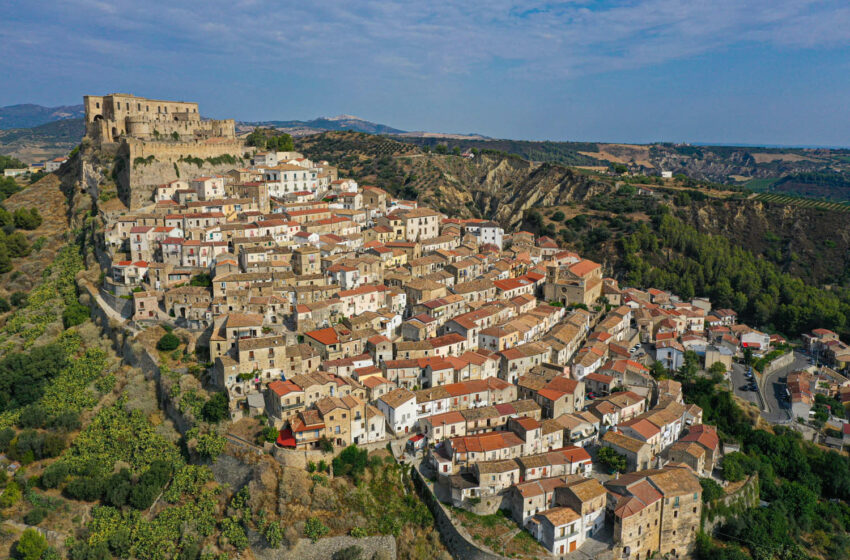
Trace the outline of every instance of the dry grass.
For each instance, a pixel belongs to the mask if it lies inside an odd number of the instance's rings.
[[[751,153],[751,155],[758,165],[759,164],[775,161],[791,162],[808,161],[821,161],[821,160],[814,158],[793,153]]]
[[[42,272],[56,257],[57,252],[66,244],[65,235],[68,230],[67,203],[65,196],[60,189],[60,179],[52,174],[6,199],[3,203],[8,211],[12,212],[20,208],[36,208],[43,218],[42,224],[33,231],[21,231],[27,238],[31,244],[43,237],[46,241],[39,251],[34,251],[25,258],[13,259],[13,270],[0,281],[0,292],[5,296],[17,291],[29,292],[40,281]]]

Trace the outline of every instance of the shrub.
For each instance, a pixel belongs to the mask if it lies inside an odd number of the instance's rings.
[[[356,545],[352,545],[335,552],[332,556],[332,560],[360,560],[362,557],[363,551],[361,547]]]
[[[14,292],[11,297],[10,300],[13,307],[22,307],[26,305],[28,300],[28,294],[24,292]]]
[[[37,529],[28,528],[22,534],[15,547],[15,556],[22,560],[40,560],[48,547],[46,539]]]
[[[41,523],[47,515],[47,511],[43,508],[39,507],[35,507],[27,513],[24,517],[24,522],[29,525],[37,525]]]
[[[229,407],[226,394],[222,392],[218,392],[213,395],[202,407],[201,415],[204,420],[208,422],[217,423],[229,417]]]
[[[172,351],[178,348],[180,344],[180,339],[175,335],[169,332],[165,334],[161,337],[157,343],[156,348],[161,351]]]
[[[36,208],[24,209],[26,208],[20,208],[15,210],[13,214],[14,226],[20,229],[33,230],[40,226],[43,220]]]
[[[48,489],[57,487],[65,481],[69,473],[69,469],[66,463],[60,461],[52,464],[47,467],[41,477],[40,483],[43,488]]]
[[[89,308],[75,300],[63,310],[62,317],[63,324],[66,329],[81,324],[90,318],[90,312]]]
[[[329,528],[317,517],[314,516],[307,519],[304,529],[304,535],[308,538],[310,538],[312,542],[315,542],[326,535],[329,532]]]

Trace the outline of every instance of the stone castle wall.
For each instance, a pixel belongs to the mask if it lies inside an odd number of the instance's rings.
[[[122,146],[119,155],[124,161],[117,177],[119,196],[124,204],[132,210],[151,204],[156,186],[178,179],[188,180],[198,176],[222,174],[244,163],[237,158],[242,158],[245,151],[242,141],[237,139],[217,139],[213,141],[194,141],[182,142],[160,141],[145,141],[129,138]],[[198,158],[204,160],[226,155],[232,156],[237,159],[236,163],[225,163],[215,164],[205,161],[199,166],[195,162],[186,161],[187,158]],[[139,162],[139,158],[146,160],[153,157],[151,161]]]

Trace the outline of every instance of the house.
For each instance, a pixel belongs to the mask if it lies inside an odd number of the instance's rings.
[[[407,389],[400,387],[378,398],[375,404],[384,417],[391,430],[397,435],[410,433],[412,431],[417,419],[416,412],[416,397],[414,393]]]
[[[537,514],[532,518],[529,524],[529,529],[532,535],[548,550],[553,554],[561,556],[574,551],[578,548],[581,535],[581,517],[576,511],[569,507],[556,507]]]
[[[701,487],[697,476],[686,467],[668,467],[664,469],[629,473],[603,483],[608,493],[608,510],[613,518],[614,558],[649,558],[654,556],[688,557],[693,550],[702,512]]]
[[[627,469],[630,471],[641,470],[649,468],[653,456],[651,446],[645,442],[628,436],[614,430],[610,430],[602,436],[600,443],[601,446],[610,448],[621,455],[625,456],[627,463]]]
[[[684,349],[680,343],[674,340],[664,340],[656,343],[656,352],[655,359],[663,365],[667,370],[678,370],[684,363]]]

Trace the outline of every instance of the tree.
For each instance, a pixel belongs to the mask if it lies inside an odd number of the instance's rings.
[[[88,307],[76,301],[74,301],[63,310],[62,316],[63,324],[66,329],[79,325],[89,319],[90,315],[90,311]]]
[[[6,487],[0,496],[0,509],[4,509],[10,507],[19,501],[21,497],[21,493],[20,489],[15,481],[11,481],[6,486]]]
[[[6,245],[9,255],[13,258],[18,258],[27,256],[31,252],[31,247],[26,237],[20,232],[14,232],[6,237]]]
[[[724,364],[718,361],[713,363],[708,370],[709,374],[713,376],[717,375],[721,375],[726,372],[726,368]]]
[[[22,533],[21,537],[17,543],[15,549],[15,556],[22,560],[40,560],[42,556],[48,547],[46,539],[37,529],[28,528]]]
[[[47,515],[47,511],[43,508],[39,507],[35,507],[27,513],[24,518],[25,523],[29,525],[37,525],[41,523]]]
[[[175,335],[169,332],[161,337],[157,343],[156,348],[161,351],[172,351],[178,348],[180,344],[180,339]]]
[[[217,423],[229,417],[229,406],[226,394],[223,392],[216,392],[203,406],[201,412],[202,418],[208,422]]]
[[[708,503],[724,496],[725,493],[722,488],[717,482],[710,478],[700,478],[700,483],[703,489],[702,498],[704,503]]]
[[[194,276],[190,279],[190,285],[198,287],[212,287],[212,280],[210,275],[206,273],[201,273]]]
[[[556,221],[557,222],[561,222],[565,219],[565,215],[562,211],[558,210],[552,214],[552,220]]]
[[[599,459],[612,473],[617,472],[624,473],[627,469],[627,460],[625,456],[618,453],[612,449],[607,447],[601,447],[598,452]]]
[[[226,445],[226,439],[223,437],[215,433],[200,434],[197,439],[197,450],[200,455],[214,460],[223,452]]]
[[[15,226],[20,229],[33,230],[37,228],[41,225],[43,220],[36,208],[19,208],[13,212],[13,218]]]

